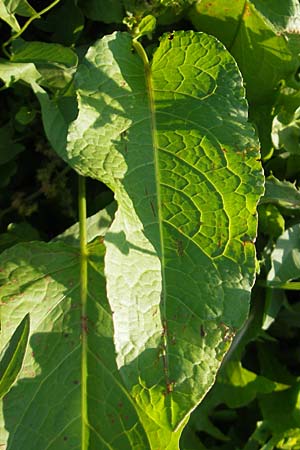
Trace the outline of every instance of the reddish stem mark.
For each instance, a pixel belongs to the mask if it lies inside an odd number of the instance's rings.
[[[81,316],[81,328],[83,332],[87,334],[88,332],[88,326],[87,321],[88,323],[88,317],[86,316]]]

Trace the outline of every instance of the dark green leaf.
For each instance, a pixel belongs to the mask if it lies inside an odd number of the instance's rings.
[[[76,53],[72,50],[59,44],[55,44],[35,41],[27,42],[21,39],[13,41],[13,52],[10,60],[15,63],[23,63],[46,64],[55,64],[71,68],[77,65],[78,59]]]
[[[121,23],[123,18],[125,14],[123,7],[122,1],[118,0],[79,0],[78,4],[83,11],[86,16],[90,19],[107,23]]]
[[[284,231],[285,227],[285,222],[284,218],[276,206],[272,204],[261,204],[258,209],[259,217],[259,228],[260,232],[276,240]]]
[[[14,131],[9,123],[4,126],[0,128],[0,166],[14,160],[17,155],[24,150],[24,146],[21,144],[16,142],[16,140],[14,137]]]
[[[84,16],[81,10],[77,5],[77,0],[65,0],[60,3],[48,13],[47,17],[41,22],[35,22],[35,26],[40,29],[49,33],[52,33],[51,38],[52,41],[68,46],[74,44],[79,38],[84,28]],[[68,20],[65,20],[67,16]]]
[[[18,375],[21,370],[27,346],[30,323],[29,314],[26,315],[15,330],[6,347],[1,350],[0,359],[0,399],[8,392],[15,381]],[[17,322],[17,313],[14,322]]]

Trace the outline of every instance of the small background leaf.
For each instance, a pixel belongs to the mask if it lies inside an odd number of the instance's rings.
[[[291,209],[298,209],[300,206],[300,193],[295,184],[287,181],[282,181],[273,176],[269,176],[266,180],[265,185],[265,192],[263,196],[260,201],[261,204],[268,203],[276,204],[276,205]]]
[[[296,224],[288,229],[278,238],[276,245],[271,255],[272,267],[267,278],[268,282],[281,282],[283,283],[291,280],[300,278],[300,224]]]

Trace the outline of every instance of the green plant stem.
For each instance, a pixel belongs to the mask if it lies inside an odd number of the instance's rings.
[[[23,33],[28,27],[35,19],[39,19],[43,14],[47,12],[59,3],[62,0],[54,0],[52,3],[45,8],[39,12],[30,17],[20,30],[20,31],[13,35],[2,45],[2,49],[5,55],[9,58],[10,58],[10,54],[7,52],[6,47],[14,40],[21,36]]]
[[[82,426],[82,442],[81,449],[83,450],[87,449],[88,437],[89,429],[88,424],[87,401],[87,345],[88,347],[87,338],[88,329],[87,306],[88,262],[87,241],[86,209],[86,194],[85,177],[79,176],[78,186],[79,186],[78,202],[79,210],[79,221],[80,243],[80,287],[81,309],[81,346],[82,350],[81,359],[81,404]]]
[[[257,280],[257,285],[261,287],[273,289],[295,290],[300,290],[300,282],[271,282],[260,280],[258,282]]]

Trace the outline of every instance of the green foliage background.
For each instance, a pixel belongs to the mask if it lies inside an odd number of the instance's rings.
[[[300,343],[299,297],[300,243],[300,194],[298,189],[300,178],[300,124],[299,120],[300,90],[300,5],[298,0],[240,0],[233,2],[222,0],[109,0],[58,0],[52,4],[43,2],[44,13],[40,14],[41,2],[20,0],[16,1],[2,0],[0,6],[2,53],[0,63],[1,92],[0,129],[0,247],[1,251],[20,243],[41,240],[34,244],[38,256],[34,266],[45,265],[51,274],[51,258],[69,270],[68,276],[71,281],[78,265],[75,252],[67,248],[62,252],[62,246],[76,242],[76,230],[55,238],[77,220],[77,175],[57,154],[53,148],[62,154],[65,148],[66,127],[76,116],[74,75],[88,48],[98,39],[115,31],[129,31],[141,40],[149,55],[153,54],[160,36],[166,31],[170,37],[177,30],[203,31],[218,38],[235,59],[243,77],[251,122],[255,128],[260,142],[262,160],[266,179],[264,196],[260,199],[258,236],[256,242],[258,260],[257,281],[252,293],[251,311],[247,322],[238,333],[219,371],[216,383],[199,406],[193,412],[180,441],[181,450],[282,449],[300,449]],[[112,203],[113,194],[105,185],[87,178],[88,216],[92,215]],[[91,278],[91,296],[104,290],[102,259],[104,249],[96,246],[92,251],[94,262]],[[126,446],[140,450],[145,446],[146,439],[133,418]],[[106,353],[113,352],[104,338],[112,335],[112,325],[98,333],[94,346],[100,345]],[[95,223],[90,221],[91,240],[100,232]],[[102,312],[93,304],[92,315],[100,321]],[[23,265],[17,253],[14,260],[9,257],[10,264]],[[124,416],[135,414],[129,402]],[[59,336],[53,335],[53,345],[59,349]],[[106,428],[110,428],[113,411],[109,411]],[[18,414],[14,411],[9,413],[10,420],[18,420]],[[51,288],[59,295],[59,280]],[[71,407],[77,408],[76,398],[72,398]],[[113,395],[101,408],[114,401]],[[109,371],[116,373],[116,367],[112,364]],[[110,212],[103,223],[110,223]],[[32,438],[29,433],[26,443],[27,447]],[[52,441],[53,449],[61,444]],[[57,240],[49,245],[42,241]],[[46,351],[40,341],[40,352]],[[68,442],[69,448],[78,443]],[[85,93],[81,94],[83,108]],[[47,436],[43,448],[47,448]]]

